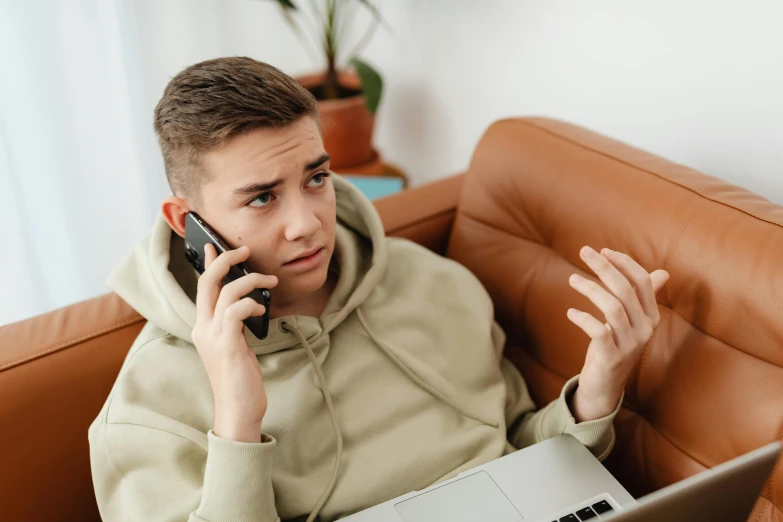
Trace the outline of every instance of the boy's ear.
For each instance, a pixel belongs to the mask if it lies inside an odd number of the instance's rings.
[[[162,201],[161,208],[162,214],[173,231],[181,237],[185,236],[185,219],[186,215],[191,209],[189,204],[185,199],[175,196],[169,196]]]

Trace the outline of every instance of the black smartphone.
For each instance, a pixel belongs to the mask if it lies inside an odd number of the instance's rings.
[[[185,257],[198,273],[202,274],[205,269],[205,252],[204,248],[207,243],[211,243],[215,248],[218,255],[230,249],[215,231],[194,212],[188,212],[186,216],[185,237]],[[268,289],[255,289],[244,297],[250,297],[266,308],[264,316],[255,316],[245,319],[244,323],[258,339],[265,339],[268,334],[270,315],[271,295]],[[223,281],[224,285],[251,273],[251,272],[242,262],[232,266]]]

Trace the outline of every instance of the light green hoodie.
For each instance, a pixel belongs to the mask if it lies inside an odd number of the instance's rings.
[[[571,433],[602,459],[615,442],[612,421],[616,411],[604,419],[576,424],[565,399],[577,386],[577,377],[567,383],[560,398],[537,412],[519,373],[502,355],[505,336],[493,319],[493,304],[483,286],[466,268],[405,239],[387,238],[373,204],[341,177],[334,176],[338,218],[336,254],[340,272],[337,286],[321,317],[289,316],[271,320],[269,337],[261,342],[246,329],[246,337],[261,366],[269,402],[259,443],[242,443],[219,438],[212,433],[214,406],[209,381],[190,336],[195,320],[196,273],[184,262],[183,243],[162,218],[109,278],[109,286],[148,320],[130,351],[108,399],[89,431],[92,472],[100,512],[105,521],[146,521],[271,522],[312,514],[331,521],[413,490],[421,489],[525,446],[562,433]]]

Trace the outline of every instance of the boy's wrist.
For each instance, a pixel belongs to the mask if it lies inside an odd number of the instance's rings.
[[[213,433],[217,436],[224,439],[240,442],[255,443],[261,442],[261,425],[256,425],[243,423],[223,421],[216,419],[213,429]]]
[[[569,401],[569,407],[577,423],[590,421],[600,419],[607,416],[613,412],[616,407],[622,393],[616,394],[606,395],[602,397],[593,397],[579,385]]]

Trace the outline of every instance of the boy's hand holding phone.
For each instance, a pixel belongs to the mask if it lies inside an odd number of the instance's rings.
[[[274,288],[278,282],[277,277],[251,273],[224,285],[223,281],[232,266],[247,260],[250,254],[249,248],[245,246],[219,254],[211,243],[205,247],[205,269],[199,278],[196,302],[197,318],[192,334],[192,339],[203,362],[212,387],[215,403],[214,433],[219,437],[244,442],[260,442],[261,424],[267,409],[267,399],[260,368],[256,356],[245,341],[243,320],[253,316],[261,316],[266,312],[265,307],[246,295],[256,288]]]

